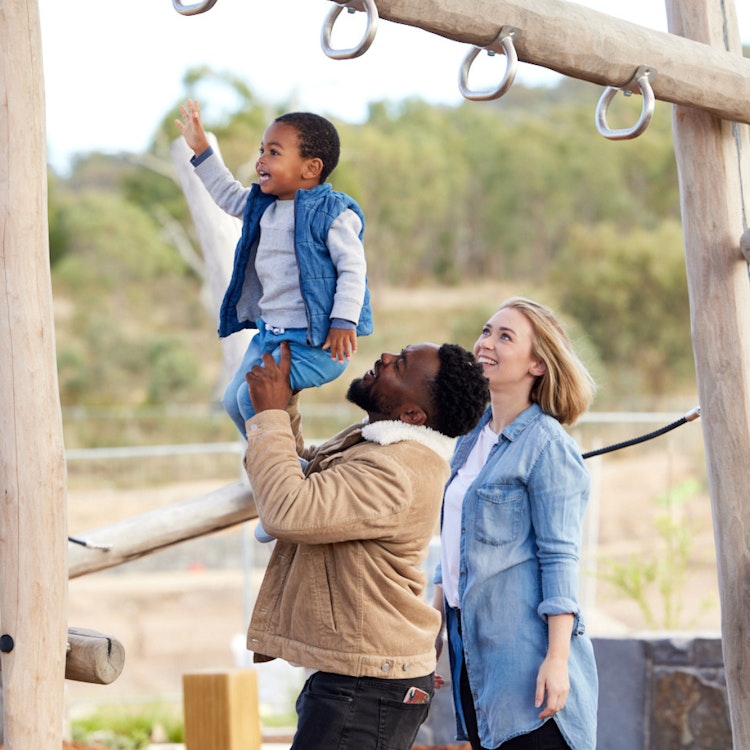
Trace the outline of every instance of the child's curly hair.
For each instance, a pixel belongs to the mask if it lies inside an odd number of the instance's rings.
[[[323,165],[319,182],[324,183],[337,165],[340,157],[340,138],[334,125],[327,119],[317,114],[306,112],[292,112],[278,116],[274,122],[285,123],[295,128],[298,134],[300,154],[302,158],[321,158]]]

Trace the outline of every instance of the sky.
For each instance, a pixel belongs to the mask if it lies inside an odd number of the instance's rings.
[[[212,9],[199,15],[183,16],[175,11],[170,0],[129,0],[125,4],[102,0],[39,0],[46,99],[48,160],[57,171],[65,173],[74,154],[96,150],[113,153],[145,151],[164,113],[184,96],[183,74],[190,68],[205,66],[240,77],[263,102],[292,102],[297,109],[308,109],[353,123],[365,119],[369,102],[416,96],[433,103],[458,104],[463,100],[457,86],[460,67],[470,47],[418,29],[381,20],[373,44],[363,56],[350,60],[331,60],[321,50],[320,39],[322,24],[333,4],[326,0],[218,0]],[[665,6],[660,0],[582,0],[578,3],[662,32],[667,30]],[[353,46],[364,30],[364,14],[341,13],[335,25],[333,47]],[[516,81],[529,85],[552,83],[560,77],[540,67],[520,63]],[[742,41],[750,44],[750,1],[735,0]],[[486,69],[478,58],[472,69],[471,89],[482,90],[490,86],[473,75]],[[229,105],[218,94],[206,103],[216,108]],[[222,113],[203,110],[207,118]],[[197,0],[182,0],[186,6]]]

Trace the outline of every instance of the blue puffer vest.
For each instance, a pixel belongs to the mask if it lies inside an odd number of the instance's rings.
[[[327,336],[337,279],[337,273],[326,245],[329,229],[336,218],[348,207],[356,212],[362,222],[361,241],[364,231],[364,215],[355,200],[343,193],[334,191],[328,182],[311,189],[297,191],[295,198],[295,248],[302,296],[305,303],[308,321],[307,341],[314,346],[321,346]],[[235,252],[232,277],[221,305],[219,319],[219,336],[224,337],[245,328],[257,328],[256,319],[260,313],[259,304],[262,294],[262,288],[255,267],[261,217],[266,209],[276,198],[262,193],[258,185],[253,183],[244,213],[242,233]],[[369,288],[366,288],[364,300],[356,330],[358,336],[369,335],[373,329]],[[239,320],[236,307],[243,296],[250,302],[250,313],[247,319]]]

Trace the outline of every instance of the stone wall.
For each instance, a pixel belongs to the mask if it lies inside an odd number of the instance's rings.
[[[593,638],[600,680],[597,744],[597,750],[728,750],[733,747],[720,637],[656,636],[647,638]]]
[[[732,750],[731,730],[720,637],[656,634],[652,637],[632,638],[593,638],[599,677],[599,696],[597,750]],[[417,740],[426,747],[464,747],[454,744],[454,719],[448,686],[437,693],[430,715]],[[450,673],[442,659],[438,669],[444,676]]]

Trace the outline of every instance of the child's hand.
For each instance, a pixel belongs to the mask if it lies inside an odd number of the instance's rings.
[[[209,148],[209,143],[202,125],[200,117],[200,106],[198,100],[188,100],[186,105],[180,105],[180,111],[183,119],[176,119],[175,122],[180,130],[188,145],[194,152],[197,157]]]
[[[331,327],[322,348],[325,350],[330,349],[331,353],[331,359],[336,360],[340,363],[350,359],[353,353],[357,352],[357,339],[355,330],[344,329]]]

